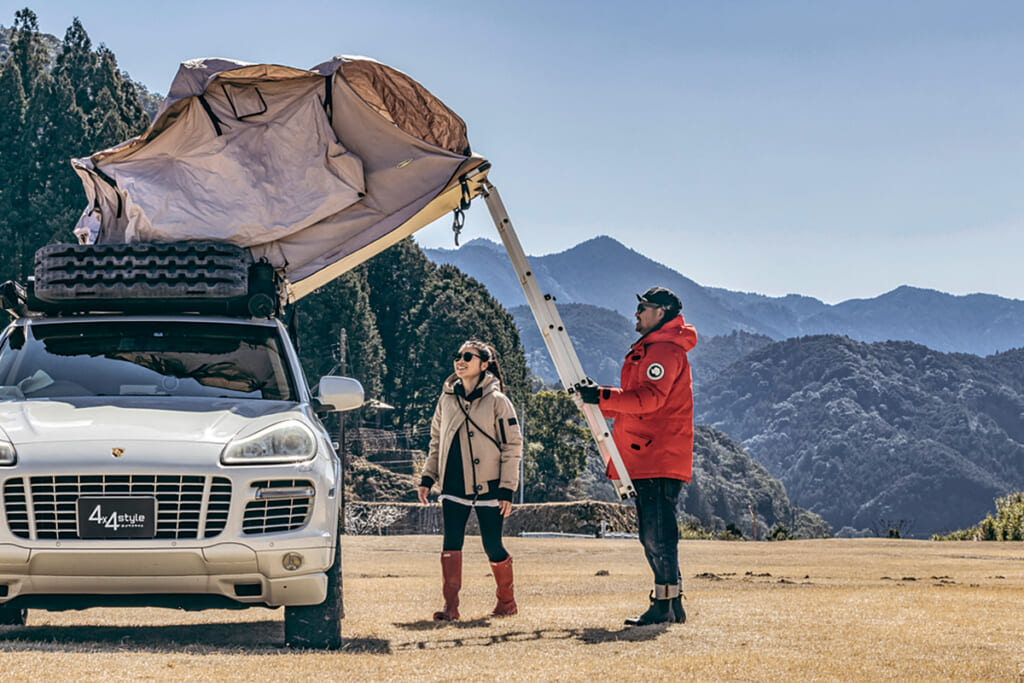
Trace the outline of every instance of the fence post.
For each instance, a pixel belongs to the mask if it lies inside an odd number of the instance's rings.
[[[521,405],[521,411],[520,422],[522,442],[522,448],[520,462],[519,483],[519,503],[523,505],[525,498],[525,466],[524,466],[526,451],[526,432],[525,417],[526,405],[524,401]]]

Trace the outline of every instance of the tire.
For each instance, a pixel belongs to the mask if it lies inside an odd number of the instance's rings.
[[[333,565],[327,572],[327,595],[325,601],[318,605],[290,607],[285,607],[285,645],[292,648],[327,649],[338,649],[341,645],[341,621],[344,617],[341,560],[341,522],[339,518]]]
[[[21,609],[6,607],[0,607],[0,625],[4,625],[25,626],[27,617],[27,609]]]

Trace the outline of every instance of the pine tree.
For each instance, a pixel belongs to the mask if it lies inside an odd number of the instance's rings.
[[[91,40],[77,16],[65,33],[61,49],[56,58],[52,74],[55,79],[65,77],[74,89],[76,106],[88,117],[95,106],[93,87],[98,63],[97,54],[93,52]]]
[[[419,447],[425,447],[429,435],[427,430],[434,406],[444,381],[453,371],[451,355],[467,339],[475,338],[492,344],[496,350],[509,397],[517,407],[529,392],[525,357],[514,320],[480,283],[450,265],[442,265],[428,279],[421,300],[410,313],[410,328],[414,330],[408,361],[399,367],[401,391],[395,398],[405,427],[416,432]]]
[[[46,71],[49,60],[47,53],[39,32],[37,15],[31,9],[25,8],[16,12],[10,38],[10,55],[8,62],[14,63],[18,67],[21,79],[22,88],[26,98],[31,99],[34,88]]]
[[[124,78],[118,69],[116,58],[110,50],[101,45],[97,52],[97,64],[92,81],[91,88],[95,95],[96,106],[90,117],[91,140],[93,151],[105,149],[141,133],[148,127],[149,121],[139,101],[139,95],[131,81]]]
[[[11,119],[3,123],[5,130],[2,140],[4,151],[4,189],[2,237],[6,246],[3,259],[4,277],[23,281],[31,269],[31,258],[36,247],[34,242],[36,223],[31,211],[31,193],[38,181],[39,173],[36,163],[37,139],[34,126],[41,120],[36,107],[36,98],[40,90],[45,88],[50,78],[45,69],[49,61],[39,33],[37,17],[29,8],[17,11],[10,37],[10,55],[3,68],[6,74],[4,92],[0,97],[6,100],[3,108],[11,113]]]
[[[315,383],[322,376],[339,373],[342,350],[340,346],[341,329],[345,330],[346,343],[344,375],[358,379],[362,384],[367,398],[380,396],[382,387],[383,351],[373,312],[369,305],[369,290],[367,285],[365,268],[360,267],[346,273],[298,302],[295,315],[298,333],[299,353],[308,380]]]
[[[71,231],[85,204],[85,196],[80,181],[69,163],[71,157],[86,154],[87,124],[85,114],[77,104],[76,95],[67,75],[61,74],[48,79],[43,87],[37,88],[33,115],[29,118],[39,135],[36,146],[36,165],[37,181],[29,187],[29,210],[33,220],[25,226],[24,238],[26,246],[22,259],[30,260],[36,249],[49,242],[74,240]]]
[[[588,451],[593,448],[580,413],[572,399],[564,392],[542,391],[528,398],[525,421],[528,431],[527,449],[524,454],[525,488],[529,493],[531,502],[570,500],[583,497],[584,493],[578,479],[586,464]]]
[[[71,231],[84,206],[85,196],[69,160],[117,144],[143,131],[148,124],[133,84],[119,73],[114,55],[103,46],[93,53],[90,40],[77,18],[68,29],[54,61],[52,73],[46,71],[51,59],[38,29],[36,15],[29,9],[18,11],[10,40],[10,55],[0,71],[0,169],[3,188],[0,195],[0,236],[7,248],[0,257],[1,277],[23,280],[31,271],[34,252],[51,240],[72,241]]]
[[[422,296],[425,285],[435,268],[411,238],[407,238],[366,262],[367,280],[370,292],[370,305],[375,314],[387,368],[383,384],[383,399],[389,402],[401,391],[401,378],[398,369],[407,363],[412,332],[410,325],[410,313]]]
[[[24,147],[24,118],[27,104],[19,68],[13,60],[9,60],[0,67],[0,241],[7,246],[0,253],[0,281],[18,278],[18,252],[9,246],[15,244],[15,240],[22,223],[25,208],[20,201],[19,189],[23,186],[27,165],[27,158]]]

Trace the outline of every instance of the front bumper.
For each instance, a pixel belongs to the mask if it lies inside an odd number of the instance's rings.
[[[204,608],[210,606],[294,606],[320,604],[326,599],[327,575],[333,563],[339,507],[337,459],[320,457],[307,464],[252,467],[215,467],[180,464],[176,468],[137,464],[129,471],[80,463],[77,472],[40,467],[40,459],[25,458],[15,467],[0,472],[0,606],[41,608],[54,610],[125,604]],[[79,539],[75,509],[78,496],[152,496],[158,500],[157,539]],[[292,489],[312,489],[312,496],[285,501],[260,499],[261,491],[277,492],[276,483]],[[190,478],[203,480],[169,487],[168,478]]]
[[[111,596],[110,604],[120,604],[114,596],[153,596],[152,605],[167,602],[157,596],[216,596],[247,605],[290,606],[319,604],[326,598],[327,570],[332,566],[333,540],[325,537],[319,545],[275,543],[275,547],[258,551],[239,543],[223,543],[197,548],[142,548],[130,550],[69,548],[31,549],[12,544],[0,544],[0,594],[0,603],[58,609],[65,602],[62,596],[90,596],[90,605],[104,604],[103,596]],[[284,557],[289,554],[302,555],[301,569],[290,571],[284,568]],[[179,597],[180,602],[187,603],[187,598]]]

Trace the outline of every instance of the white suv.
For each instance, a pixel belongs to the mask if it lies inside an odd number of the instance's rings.
[[[66,610],[97,606],[161,606],[191,609],[255,606],[285,606],[286,643],[302,647],[338,647],[343,614],[339,539],[340,461],[316,412],[361,406],[364,394],[357,380],[327,376],[320,381],[318,400],[311,396],[285,326],[278,319],[200,315],[82,315],[20,317],[5,330],[0,341],[0,623],[24,624],[26,609]]]

